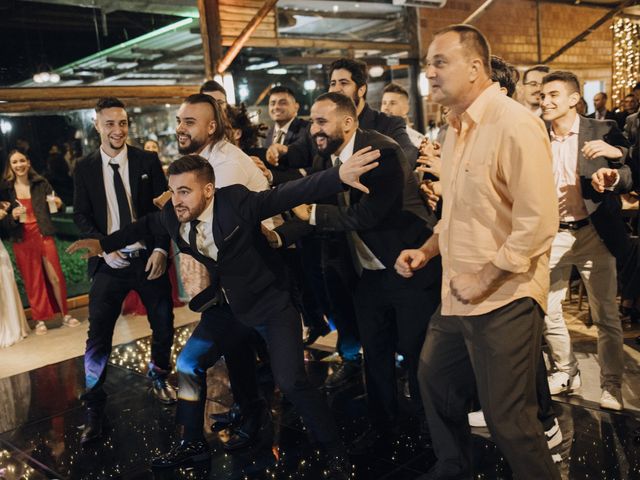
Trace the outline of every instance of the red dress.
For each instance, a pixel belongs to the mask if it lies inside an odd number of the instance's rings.
[[[53,319],[58,311],[64,315],[68,313],[66,283],[62,271],[53,236],[42,236],[33,211],[31,199],[17,199],[26,209],[26,222],[22,224],[23,228],[23,239],[12,244],[17,266],[23,280],[32,315],[32,319],[36,321]]]

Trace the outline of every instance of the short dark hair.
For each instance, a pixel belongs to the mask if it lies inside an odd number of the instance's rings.
[[[640,81],[635,84],[635,85],[632,89],[632,91],[640,90]]]
[[[356,108],[353,100],[349,97],[341,93],[337,92],[328,92],[323,94],[322,94],[316,98],[314,103],[321,101],[329,101],[335,104],[338,111],[345,114],[353,117],[356,122],[358,120]]]
[[[386,93],[396,93],[404,96],[408,99],[409,98],[409,94],[407,90],[399,84],[391,82],[385,86],[383,90],[383,94]]]
[[[352,79],[358,88],[359,88],[367,84],[368,74],[368,68],[366,63],[360,60],[345,58],[341,58],[331,63],[330,67],[329,76],[331,77],[335,70],[343,69],[348,70],[351,74]],[[366,91],[362,98],[366,98]]]
[[[211,92],[218,91],[222,93],[226,96],[227,96],[226,90],[224,88],[221,84],[214,80],[209,80],[207,81],[206,81],[201,85],[199,93]]]
[[[491,69],[490,58],[491,54],[489,42],[481,31],[475,27],[467,24],[458,24],[454,25],[451,25],[440,30],[435,33],[435,36],[440,36],[449,32],[458,32],[460,44],[464,47],[465,51],[472,51],[481,58],[485,71],[489,75],[491,75]]]
[[[95,108],[95,112],[98,113],[105,109],[112,108],[120,108],[125,109],[125,105],[122,101],[115,97],[103,97],[98,99]]]
[[[184,174],[182,173],[194,172],[200,180],[202,180],[206,182],[215,184],[215,176],[213,168],[209,162],[204,158],[198,155],[185,155],[174,161],[168,167],[168,176]]]
[[[573,73],[568,71],[555,71],[548,74],[543,77],[542,83],[543,85],[549,83],[553,81],[560,81],[568,85],[572,91],[571,93],[577,92],[579,95],[581,91],[580,84],[577,76]]]
[[[630,93],[626,95],[625,95],[624,99],[625,98],[633,97],[635,100],[635,95],[632,93]]]
[[[281,85],[277,85],[277,86],[272,87],[270,91],[268,96],[279,93],[283,93],[288,95],[292,97],[295,101],[297,101],[294,93],[293,90],[286,86]]]
[[[599,92],[595,95],[599,95],[598,94],[603,96],[606,101],[608,98],[608,96],[606,92]]]
[[[188,97],[182,102],[186,104],[207,104],[211,106],[213,110],[213,116],[216,123],[216,129],[212,137],[212,141],[214,144],[221,140],[225,137],[229,122],[221,108],[215,100],[209,95],[202,93],[193,94]]]
[[[515,93],[517,84],[519,80],[519,72],[514,66],[508,63],[502,58],[492,54],[491,59],[491,80],[499,83],[500,87],[507,89],[507,96],[511,98]]]
[[[522,79],[523,77],[523,83],[526,82],[527,77],[529,73],[535,71],[547,74],[550,72],[550,68],[548,66],[544,65],[536,65],[534,66],[529,68],[525,70]]]

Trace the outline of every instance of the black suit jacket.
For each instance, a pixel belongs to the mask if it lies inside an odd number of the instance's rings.
[[[344,190],[336,167],[324,172],[282,185],[274,189],[260,192],[252,192],[242,185],[233,185],[216,190],[213,211],[213,238],[218,249],[217,262],[203,262],[180,236],[180,225],[174,211],[172,203],[168,202],[162,210],[145,216],[121,230],[101,239],[100,243],[105,251],[110,252],[148,236],[168,234],[174,239],[181,251],[192,256],[206,265],[211,275],[212,285],[218,284],[223,288],[234,315],[245,323],[254,325],[264,320],[265,316],[282,311],[290,301],[286,270],[278,252],[270,247],[261,232],[260,221],[306,202],[312,202],[327,195],[333,195]]]
[[[396,141],[402,149],[405,157],[413,168],[415,166],[418,155],[418,150],[412,143],[406,131],[406,123],[402,118],[395,116],[390,116],[372,109],[366,103],[358,118],[359,128],[363,130],[373,130]],[[286,161],[289,168],[294,170],[287,175],[274,174],[274,185],[302,176],[297,169],[306,169],[312,166],[317,152],[309,130],[307,129],[306,134],[301,136],[297,141],[289,145],[288,153],[282,157]]]
[[[99,150],[90,154],[78,162],[74,171],[74,182],[75,186],[74,201],[74,221],[84,238],[95,238],[100,239],[108,235],[108,213],[104,179],[102,173],[102,158]],[[153,203],[153,199],[167,190],[167,182],[158,157],[156,153],[143,151],[134,147],[128,146],[127,151],[129,174],[129,179],[133,210],[138,220],[149,214],[158,210]],[[149,235],[139,239],[144,241],[148,249],[159,248],[169,251],[170,239],[166,232],[153,235]],[[89,275],[93,276],[103,258],[94,257],[89,260]]]
[[[618,168],[621,178],[617,190],[627,189],[631,182],[631,174],[629,168],[625,167],[624,163],[628,156],[628,142],[617,126],[616,122],[609,120],[601,121],[581,116],[578,138],[578,173],[581,185],[583,198],[595,202],[598,206],[591,214],[590,218],[598,234],[612,254],[617,257],[626,255],[628,235],[622,218],[620,200],[617,193],[608,191],[601,193],[596,192],[591,185],[591,177],[599,168]],[[587,160],[581,151],[584,143],[592,140],[602,140],[621,149],[623,156],[620,160],[613,160],[603,157]]]
[[[362,176],[361,182],[370,189],[369,195],[353,188],[348,191],[349,199],[348,205],[339,205],[336,197],[328,198],[321,204],[317,204],[315,214],[316,232],[335,232],[356,231],[361,239],[386,268],[393,272],[396,259],[402,250],[421,246],[431,234],[437,221],[436,217],[425,205],[420,196],[416,178],[411,167],[399,145],[391,139],[375,131],[358,130],[355,135],[354,152],[367,146],[380,150],[379,167]],[[281,236],[285,244],[290,244],[301,236],[312,232],[315,228],[306,222],[291,221],[275,229]],[[419,281],[428,286],[440,280],[439,261],[429,262],[428,267],[417,272],[411,281]],[[314,164],[314,170],[330,168],[331,161],[318,156]]]
[[[288,129],[283,141],[281,144],[288,145],[297,141],[299,137],[305,134],[305,132],[309,125],[308,121],[298,117],[295,117]],[[264,143],[264,147],[267,148],[272,144],[275,128],[275,124],[268,129]]]

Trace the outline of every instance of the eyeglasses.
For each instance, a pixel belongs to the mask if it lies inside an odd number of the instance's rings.
[[[534,81],[529,81],[531,82],[525,82],[524,85],[526,86],[530,86],[536,88],[541,86],[542,84],[542,83]]]

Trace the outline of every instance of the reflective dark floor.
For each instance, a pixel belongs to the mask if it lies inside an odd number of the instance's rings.
[[[214,455],[211,463],[163,472],[152,471],[148,465],[150,457],[167,449],[176,439],[173,419],[176,408],[159,405],[148,393],[148,382],[144,375],[149,346],[148,338],[115,348],[106,386],[109,395],[105,440],[89,449],[80,449],[79,438],[84,419],[79,397],[83,382],[82,358],[77,358],[0,380],[0,480],[21,479],[226,479],[321,479],[323,466],[310,445],[303,427],[291,406],[276,395],[272,398],[275,436],[243,453],[230,455],[224,453],[217,434],[208,434]],[[558,464],[564,479],[640,479],[640,420],[628,414],[610,414],[584,404],[578,405],[557,401],[556,405],[564,440],[552,453],[563,460]],[[356,479],[413,479],[429,469],[435,460],[428,440],[420,436],[418,423],[407,418],[400,426],[401,435],[365,456],[353,458]],[[366,428],[366,420],[362,417],[366,411],[362,384],[355,384],[328,397],[346,442],[351,441]],[[510,470],[484,429],[476,429],[474,440],[475,472],[478,479],[511,479]],[[226,410],[231,403],[224,364],[220,364],[209,372],[208,413]],[[320,360],[328,354],[315,350],[309,350],[308,370],[314,384],[321,384],[331,363]],[[189,326],[177,330],[175,352],[179,352],[193,328]],[[263,385],[265,391],[273,390],[266,379]]]

